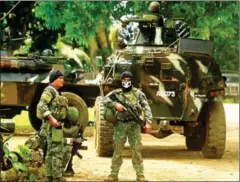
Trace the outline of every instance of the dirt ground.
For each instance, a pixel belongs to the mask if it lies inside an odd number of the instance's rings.
[[[185,139],[182,135],[175,134],[163,139],[157,139],[149,135],[142,135],[144,148],[143,151],[145,174],[146,178],[150,181],[239,181],[239,105],[235,104],[225,104],[225,109],[227,120],[227,136],[225,153],[222,159],[215,160],[211,159],[204,159],[200,152],[187,151],[185,145]],[[84,158],[81,160],[74,156],[74,164],[75,176],[67,178],[68,181],[101,181],[109,174],[110,170],[111,158],[107,158],[97,157],[95,151],[93,143],[94,139],[91,135],[84,144],[89,147],[87,151],[80,151]],[[123,181],[129,181],[137,179],[131,163],[131,152],[127,143],[124,153],[124,161],[119,174],[119,179]],[[13,137],[9,143],[9,148],[14,148],[18,144],[23,144],[27,137]]]

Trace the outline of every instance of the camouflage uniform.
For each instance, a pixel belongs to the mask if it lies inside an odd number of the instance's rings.
[[[53,177],[54,179],[63,177],[62,176],[63,170],[63,156],[64,142],[63,133],[62,129],[56,129],[55,127],[51,126],[48,120],[44,119],[44,122],[40,133],[46,133],[47,137],[47,151],[45,159],[46,175],[46,177]],[[59,107],[57,105],[61,102],[66,102],[67,105],[67,99],[62,96],[60,97],[58,92],[54,87],[50,86],[47,87],[46,87],[40,99],[37,109],[37,113],[45,118],[47,115],[52,114],[54,118],[58,120],[59,123],[65,116],[66,118],[66,113],[60,109],[55,109]],[[53,103],[57,103],[56,108],[53,104]]]
[[[69,168],[72,168],[72,156],[73,158],[72,154],[72,150],[73,146],[68,144],[66,143],[68,142],[64,142],[63,153],[63,172],[65,172],[64,168],[65,169],[66,168],[67,170],[67,166]]]
[[[132,153],[132,163],[138,177],[139,176],[143,175],[144,170],[143,163],[142,154],[141,131],[141,127],[135,122],[132,119],[126,112],[118,112],[117,118],[117,122],[114,127],[114,133],[113,137],[114,143],[114,152],[112,160],[111,171],[111,175],[118,176],[119,171],[121,166],[123,162],[122,157],[122,152],[124,148],[124,145],[128,138]],[[139,106],[139,115],[143,110],[146,122],[150,124],[152,123],[152,115],[151,110],[147,101],[147,99],[144,93],[138,89],[132,87],[132,90],[128,92],[122,92],[122,89],[118,89],[111,92],[105,97],[103,102],[106,107],[114,107],[115,103],[109,97],[114,91],[121,97],[122,93],[128,98],[131,103]]]
[[[63,175],[66,176],[72,176],[74,173],[72,165],[73,159],[73,154],[72,156],[73,150],[73,146],[68,144],[66,140],[67,140],[68,137],[72,138],[72,134],[74,136],[76,136],[79,131],[79,127],[78,125],[74,126],[70,125],[70,124],[67,120],[64,124],[64,129],[63,127],[64,134],[66,138],[65,138],[63,154],[63,168],[64,166],[65,170],[63,170]]]

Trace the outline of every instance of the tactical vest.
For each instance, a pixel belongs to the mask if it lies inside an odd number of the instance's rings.
[[[56,96],[58,97],[54,98],[52,102],[50,103],[50,107],[49,107],[51,114],[58,122],[63,122],[65,118],[66,120],[68,105],[68,101],[66,97],[62,96]],[[53,128],[50,124],[51,134],[52,143],[53,142],[63,142],[64,140],[62,126],[58,128],[54,127]]]
[[[54,118],[60,122],[66,118],[67,114],[68,105],[68,101],[66,97],[62,96],[57,96],[57,97],[53,99],[54,100],[50,103],[50,107],[49,107],[51,114]]]
[[[131,91],[127,92],[122,92],[122,89],[117,89],[116,91],[118,95],[119,93],[120,98],[123,98],[122,94],[123,96],[123,93],[126,98],[127,96],[128,101],[132,103],[132,104],[137,106],[138,109],[139,107],[138,114],[141,115],[141,106],[139,102],[140,101],[139,98],[139,94],[140,94],[137,88],[133,88]],[[120,121],[131,121],[134,119],[128,114],[130,113],[124,112],[117,112],[116,119]]]

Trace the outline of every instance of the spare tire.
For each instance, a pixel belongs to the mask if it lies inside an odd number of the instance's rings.
[[[28,117],[30,121],[31,126],[37,131],[39,130],[42,124],[42,120],[37,117],[36,109],[37,107],[38,101],[39,103],[40,96],[38,96],[39,98],[33,100],[33,101],[28,109]]]
[[[68,92],[62,92],[62,95],[66,97],[68,100],[68,105],[76,107],[79,111],[80,113],[80,117],[79,121],[80,127],[74,127],[74,126],[68,129],[68,128],[63,129],[66,131],[68,137],[70,137],[73,135],[74,135],[79,132],[79,129],[83,132],[87,125],[88,121],[88,110],[87,106],[85,102],[81,97],[74,93]],[[30,122],[33,128],[37,131],[39,130],[42,124],[42,121],[36,117],[36,108],[39,101],[40,97],[37,99],[35,99],[29,108],[29,112],[28,113]]]
[[[103,117],[103,112],[104,110],[102,100],[103,99],[100,95],[99,97],[97,97],[95,104],[95,111],[94,116],[95,124],[94,122],[95,130],[94,128],[95,146],[97,156],[104,157],[109,157],[113,155],[113,130],[114,126],[113,124],[106,121]]]
[[[88,121],[88,110],[87,106],[85,102],[81,97],[74,93],[68,92],[62,92],[62,95],[66,97],[68,100],[68,104],[69,106],[73,106],[77,108],[80,114],[80,117],[78,123],[81,125],[77,129],[75,125],[75,130],[73,125],[70,129],[64,128],[65,134],[67,134],[67,137],[71,137],[69,134],[74,136],[79,130],[79,128],[82,133],[83,132],[87,125]],[[71,134],[69,132],[70,130]]]

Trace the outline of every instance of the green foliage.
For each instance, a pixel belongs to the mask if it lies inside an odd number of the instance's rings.
[[[115,3],[111,2],[83,2],[73,1],[75,2],[69,1],[71,2],[38,2],[35,11],[35,16],[43,20],[45,25],[48,29],[55,30],[61,29],[64,26],[65,34],[64,38],[68,41],[73,42],[71,41],[76,41],[79,45],[87,47],[90,43],[90,38],[96,35],[99,27],[99,22],[101,19],[104,20],[105,26],[109,26],[111,22],[109,17],[110,15],[111,9],[113,9]]]
[[[23,162],[21,158],[22,157],[29,158],[29,152],[25,152],[28,150],[26,150],[26,146],[22,145],[19,147],[21,148],[20,151],[21,151],[19,156],[17,152],[12,152],[8,149],[6,145],[3,145],[4,159],[4,161],[10,161],[13,167],[14,168],[18,171],[26,172],[27,171],[27,167],[26,166]],[[6,162],[5,164],[7,164]],[[24,155],[21,155],[22,154]]]
[[[229,2],[225,1],[217,2],[213,1],[209,2],[205,2],[178,2],[171,6],[172,11],[174,16],[180,16],[185,17],[188,24],[192,27],[191,32],[191,38],[197,38],[207,40],[211,40],[215,42],[215,58],[218,63],[222,69],[234,70],[238,69],[238,59],[239,43],[238,39],[239,25],[239,15],[238,17],[239,10],[239,6],[238,2]]]
[[[31,182],[35,182],[36,180],[35,179],[35,175],[36,174],[30,173],[28,177],[28,181]]]
[[[3,152],[6,157],[8,157],[10,152],[8,148],[4,145],[3,146]]]
[[[13,54],[15,55],[19,55],[20,54],[27,55],[30,51],[31,46],[32,48],[32,40],[31,39],[27,39],[24,41],[24,45],[21,45],[19,49],[14,51]]]
[[[31,160],[31,156],[29,147],[25,145],[18,145],[18,148],[20,156],[25,160]]]
[[[13,166],[17,171],[21,171],[24,172],[28,171],[28,170],[25,164],[20,162],[13,162]]]
[[[18,157],[15,153],[11,152],[10,154],[9,152],[9,157],[13,163],[19,162],[18,161]]]
[[[87,1],[40,1],[28,3],[21,2],[13,12],[5,20],[1,22],[1,27],[5,28],[9,25],[11,26],[13,38],[17,35],[25,35],[29,30],[33,41],[33,47],[42,50],[57,42],[58,34],[67,42],[71,45],[76,44],[77,47],[81,47],[84,51],[89,52],[90,39],[97,36],[102,20],[104,24],[107,34],[114,19],[118,20],[121,16],[129,14],[134,14],[139,16],[148,11],[148,6],[151,1],[107,1],[103,2]],[[211,40],[215,42],[215,58],[220,65],[222,69],[237,70],[239,60],[238,56],[239,48],[239,1],[187,1],[183,2],[179,1],[161,1],[161,12],[165,18],[180,17],[185,18],[186,22],[190,25],[192,38],[197,38],[207,40]],[[5,13],[16,3],[13,2],[1,2],[2,12]],[[112,51],[105,48],[101,47],[101,43],[98,41],[99,54],[104,57]]]

